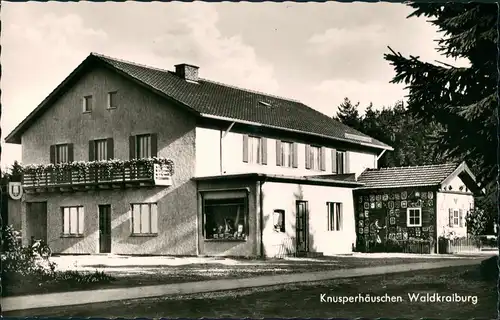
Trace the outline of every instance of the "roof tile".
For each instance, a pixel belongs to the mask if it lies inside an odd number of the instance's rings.
[[[173,72],[145,66],[100,55],[92,54],[117,69],[193,109],[202,114],[257,123],[268,126],[314,134],[344,141],[349,141],[358,144],[362,142],[349,134],[367,138],[371,145],[393,149],[387,145],[343,124],[324,114],[300,102],[235,87],[208,80],[201,79],[196,83],[186,81],[179,77]],[[267,102],[265,104],[259,103],[261,101]]]
[[[422,166],[400,167],[396,167],[376,169],[367,169],[358,177],[358,181],[363,183],[365,188],[393,188],[404,187],[427,186],[431,186],[438,185],[455,171],[459,165],[455,163],[447,163],[445,164],[430,165]]]

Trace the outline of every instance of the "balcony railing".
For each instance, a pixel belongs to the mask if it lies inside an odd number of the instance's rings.
[[[171,160],[159,158],[151,159],[138,159],[127,161],[111,160],[107,161],[87,162],[76,162],[63,164],[49,165],[28,165],[23,168],[23,187],[28,190],[55,187],[65,187],[78,188],[84,186],[114,186],[153,185],[168,186],[172,184],[173,164]]]

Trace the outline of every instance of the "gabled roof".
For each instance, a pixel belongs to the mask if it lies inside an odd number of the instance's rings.
[[[413,187],[440,186],[450,180],[457,176],[461,178],[469,189],[475,192],[480,192],[480,188],[476,181],[474,176],[466,164],[463,162],[461,163],[449,163],[433,165],[401,167],[394,167],[375,169],[367,169],[358,177],[358,181],[365,185],[359,189],[377,189],[390,188]]]
[[[29,126],[60,94],[70,86],[71,80],[97,64],[107,67],[162,96],[168,99],[173,100],[198,116],[256,125],[317,136],[339,141],[343,141],[376,148],[392,150],[390,146],[345,125],[320,112],[313,109],[300,102],[288,99],[239,88],[204,79],[200,79],[197,83],[186,81],[171,71],[150,67],[97,54],[92,53],[46,99],[17,127],[5,138],[8,143],[20,143],[20,136]]]

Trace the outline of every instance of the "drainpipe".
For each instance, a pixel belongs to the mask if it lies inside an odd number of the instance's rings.
[[[263,222],[263,207],[264,209],[263,202],[263,196],[262,187],[265,182],[265,177],[264,180],[260,180],[259,183],[259,194],[260,212],[259,216],[260,222],[260,243],[261,257],[264,258],[264,254],[263,235],[263,227],[264,229]]]
[[[223,160],[223,140],[230,131],[234,125],[236,123],[234,122],[233,121],[224,133],[221,132],[220,143],[220,173],[221,175],[225,173],[224,172],[223,167],[224,169]]]

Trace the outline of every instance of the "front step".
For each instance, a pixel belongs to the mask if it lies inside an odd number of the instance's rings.
[[[296,257],[300,257],[315,258],[322,257],[324,256],[323,252],[297,252],[295,255]]]

